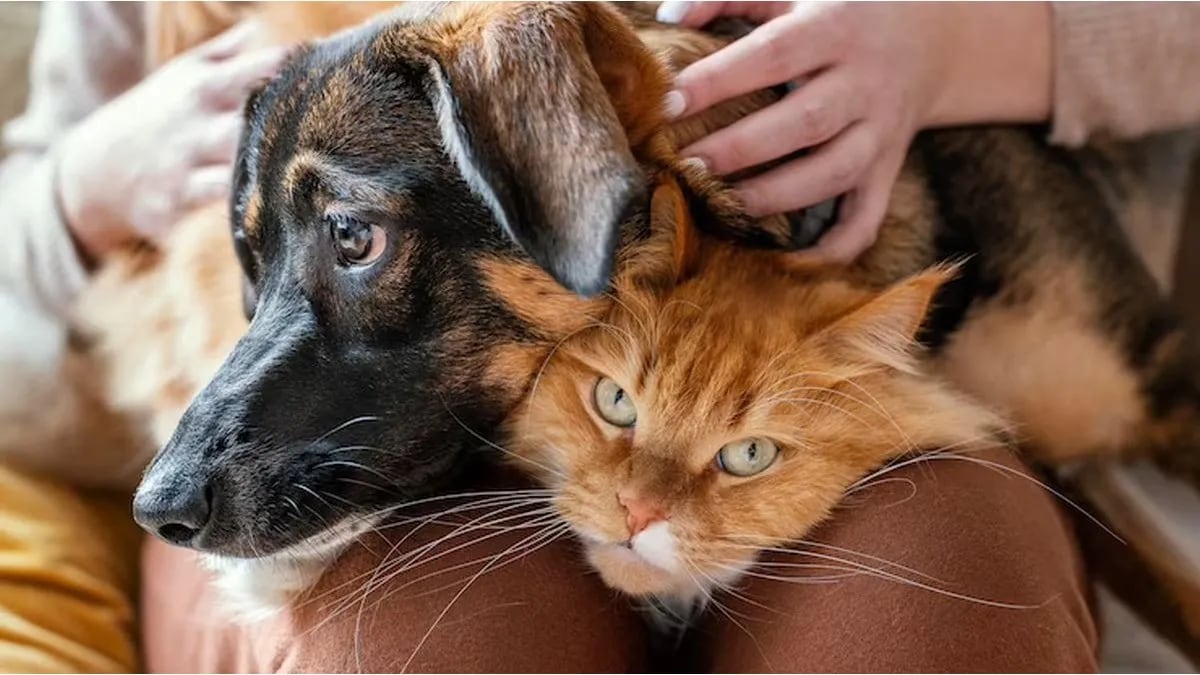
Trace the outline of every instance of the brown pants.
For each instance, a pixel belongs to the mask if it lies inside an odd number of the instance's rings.
[[[244,628],[228,624],[214,607],[211,587],[191,554],[151,540],[144,555],[143,639],[150,672],[277,671],[363,672],[452,671],[611,672],[659,668],[722,671],[1095,671],[1098,636],[1089,608],[1084,574],[1068,523],[1053,497],[1028,479],[965,461],[947,459],[921,463],[890,474],[891,479],[855,494],[813,538],[817,555],[788,558],[825,567],[807,571],[807,582],[754,579],[712,608],[678,650],[665,657],[654,649],[637,608],[591,575],[572,544],[564,539],[472,579],[485,563],[475,562],[519,542],[528,532],[463,547],[379,585],[360,599],[381,558],[397,556],[443,533],[425,526],[396,550],[376,539],[350,551],[295,610],[273,622]],[[1028,474],[1013,457],[997,453],[980,457]]]

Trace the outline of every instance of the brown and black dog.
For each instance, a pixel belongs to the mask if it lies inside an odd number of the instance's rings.
[[[672,72],[729,40],[655,24],[645,6],[534,4],[416,6],[299,50],[280,75],[250,97],[234,186],[232,231],[254,319],[147,471],[134,505],[138,522],[162,538],[227,559],[277,559],[297,555],[315,543],[336,550],[382,509],[449,487],[474,458],[487,459],[491,435],[555,343],[591,322],[610,300],[601,294],[612,272],[633,264],[658,223],[650,220],[650,194],[663,182],[679,183],[695,221],[712,232],[753,246],[797,245],[792,220],[748,221],[722,185],[679,162],[675,148],[777,97],[766,91],[727,104],[703,117],[668,126],[659,109]],[[964,388],[1015,417],[1035,458],[1048,464],[1146,455],[1194,481],[1200,480],[1200,371],[1173,314],[1123,236],[1085,157],[1048,147],[1035,129],[987,129],[923,133],[913,146],[878,244],[849,270],[820,270],[869,285],[883,285],[945,259],[962,260],[962,275],[945,289],[925,327],[931,359]],[[1195,587],[1182,582],[1162,605],[1169,633],[1195,658],[1200,652],[1186,622],[1200,623]],[[190,266],[210,254],[184,228],[167,256]],[[169,310],[183,322],[220,309],[197,296]],[[145,273],[127,266],[92,303]],[[176,399],[189,400],[191,379],[180,377]],[[235,293],[230,273],[219,281],[225,300]],[[176,334],[175,346],[201,338]]]

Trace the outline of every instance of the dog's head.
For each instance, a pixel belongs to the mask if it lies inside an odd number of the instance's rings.
[[[602,308],[594,297],[606,287],[620,240],[634,241],[644,232],[654,163],[647,159],[662,121],[659,112],[668,77],[620,14],[600,4],[501,5],[410,9],[298,51],[280,75],[250,98],[235,177],[232,216],[237,251],[246,276],[252,324],[213,380],[195,399],[172,438],[148,469],[135,501],[135,517],[147,528],[175,543],[229,556],[260,556],[286,549],[444,485],[522,393],[550,343],[587,324]]]

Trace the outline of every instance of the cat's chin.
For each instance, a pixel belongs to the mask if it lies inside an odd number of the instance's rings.
[[[705,590],[684,573],[669,571],[649,561],[641,555],[623,544],[609,543],[589,543],[586,548],[587,558],[607,585],[632,596],[643,597],[669,597],[687,599],[705,595]]]

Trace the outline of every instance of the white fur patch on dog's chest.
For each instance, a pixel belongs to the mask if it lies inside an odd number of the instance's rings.
[[[214,584],[218,590],[222,608],[232,620],[245,624],[255,623],[269,619],[283,611],[300,595],[312,587],[332,563],[358,538],[373,529],[383,517],[346,519],[327,530],[279,552],[260,558],[233,558],[207,554],[203,558],[206,567],[214,572]]]

